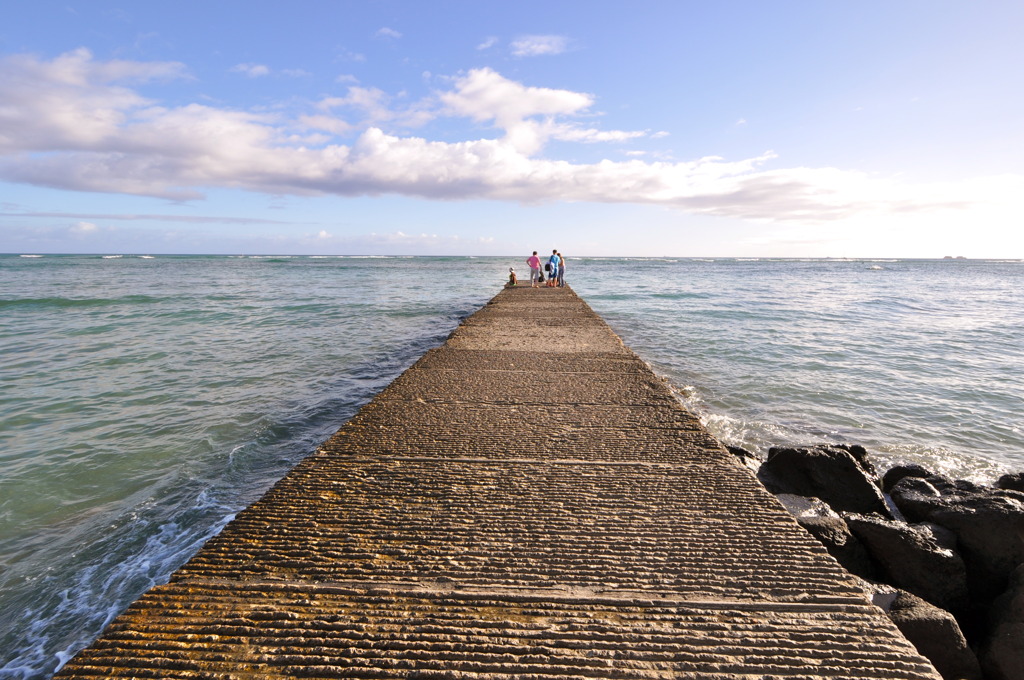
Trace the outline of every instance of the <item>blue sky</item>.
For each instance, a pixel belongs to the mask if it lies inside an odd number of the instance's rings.
[[[530,2],[190,2],[65,2],[4,3],[0,17],[0,252],[512,255],[556,247],[570,255],[826,257],[1024,257],[1024,91],[1022,87],[1024,3],[916,1]]]

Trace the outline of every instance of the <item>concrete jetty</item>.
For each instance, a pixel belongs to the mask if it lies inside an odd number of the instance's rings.
[[[675,399],[670,390],[570,288],[507,288],[455,330],[444,345],[427,353],[172,576],[170,583],[152,588],[59,672],[57,678],[430,678],[496,680],[627,678],[868,678],[937,680],[939,676],[850,577]]]

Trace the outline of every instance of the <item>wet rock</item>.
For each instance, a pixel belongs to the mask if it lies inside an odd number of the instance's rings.
[[[1003,475],[995,482],[995,487],[1002,489],[1019,491],[1024,492],[1024,472],[1008,474]]]
[[[783,505],[796,519],[801,520],[811,518],[832,518],[841,519],[839,515],[827,504],[818,498],[789,494],[777,494],[777,498]]]
[[[736,457],[744,467],[748,468],[756,474],[761,464],[760,459],[753,453],[741,447],[735,446],[727,446],[728,451]]]
[[[967,480],[955,480],[952,485],[956,491],[977,492],[981,492],[986,491],[986,487],[974,483]]]
[[[985,488],[967,480],[954,480],[948,477],[938,474],[923,478],[943,495],[954,494],[965,491],[968,492],[974,492],[983,491]]]
[[[954,612],[963,611],[969,603],[965,563],[956,552],[938,541],[936,534],[948,545],[949,533],[926,526],[915,526],[870,516],[847,514],[844,519],[854,535],[863,545],[877,566],[884,581],[910,592],[938,607]]]
[[[930,477],[934,474],[918,464],[907,464],[905,465],[898,465],[892,468],[885,473],[882,478],[882,488],[883,492],[888,493],[896,483],[907,477],[924,478]]]
[[[864,579],[874,579],[877,574],[867,551],[857,538],[851,533],[844,520],[820,499],[780,493],[777,497],[802,527],[818,540],[826,549],[832,557],[848,571]]]
[[[777,494],[790,494],[820,498],[838,512],[877,513],[885,517],[891,517],[877,481],[877,474],[870,462],[863,447],[843,445],[818,445],[811,447],[792,448],[786,447],[774,447],[769,450],[768,458],[758,471],[758,477],[770,492]]]
[[[929,480],[935,477],[929,478],[906,477],[902,479],[887,492],[892,497],[893,492],[898,495],[912,492],[927,497],[933,497],[938,498],[943,494]]]
[[[982,676],[978,659],[968,645],[955,618],[949,613],[908,592],[900,592],[889,607],[888,614],[900,630],[922,655],[928,658],[945,680],[980,680]]]
[[[972,595],[982,600],[990,600],[1006,589],[1010,574],[1024,561],[1024,493],[1001,489],[991,490],[971,483],[953,482],[934,476],[926,479],[906,478],[895,485],[890,493],[893,501],[910,522],[931,522],[955,532],[959,550],[967,566],[968,580]]]
[[[995,600],[990,612],[991,630],[982,650],[981,659],[987,678],[994,680],[1024,680],[1024,565],[1015,571],[1010,581],[1010,588]]]

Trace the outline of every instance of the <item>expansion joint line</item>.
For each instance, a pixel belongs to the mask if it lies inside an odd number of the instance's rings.
[[[571,586],[540,587],[499,585],[461,585],[448,579],[411,581],[403,580],[344,580],[330,581],[208,578],[204,577],[187,577],[168,585],[236,592],[240,589],[312,595],[354,595],[453,598],[467,600],[502,600],[520,602],[543,602],[573,605],[597,605],[654,608],[677,608],[698,610],[768,612],[839,612],[874,606],[859,598],[838,596],[783,600],[759,598],[723,600],[688,599],[684,593],[660,590],[606,589]]]
[[[452,463],[495,465],[513,464],[536,465],[593,466],[607,467],[644,468],[673,470],[694,468],[694,463],[682,464],[655,462],[590,459],[491,458],[485,457],[442,457],[421,455],[357,454],[340,454],[321,448],[316,450],[316,455],[337,458],[355,462],[375,462],[388,461],[407,462]]]

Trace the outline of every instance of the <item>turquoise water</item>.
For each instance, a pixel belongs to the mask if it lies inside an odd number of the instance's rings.
[[[954,476],[989,482],[1007,470],[1024,470],[1024,265],[1021,261],[829,260],[684,260],[638,263],[635,272],[625,276],[584,278],[575,286],[635,351],[679,389],[681,398],[721,440],[764,454],[769,446],[820,441],[851,442],[866,445],[880,466],[913,461]]]
[[[113,616],[189,558],[201,544],[335,430],[372,396],[498,291],[510,265],[524,271],[523,258],[407,258],[14,256],[0,256],[0,609],[0,678],[44,678],[101,631]],[[681,398],[722,440],[763,453],[772,444],[835,441],[865,444],[881,465],[917,461],[953,475],[986,481],[1008,470],[1024,470],[1024,307],[1024,263],[1003,261],[570,259],[567,280],[635,351],[675,385]]]

